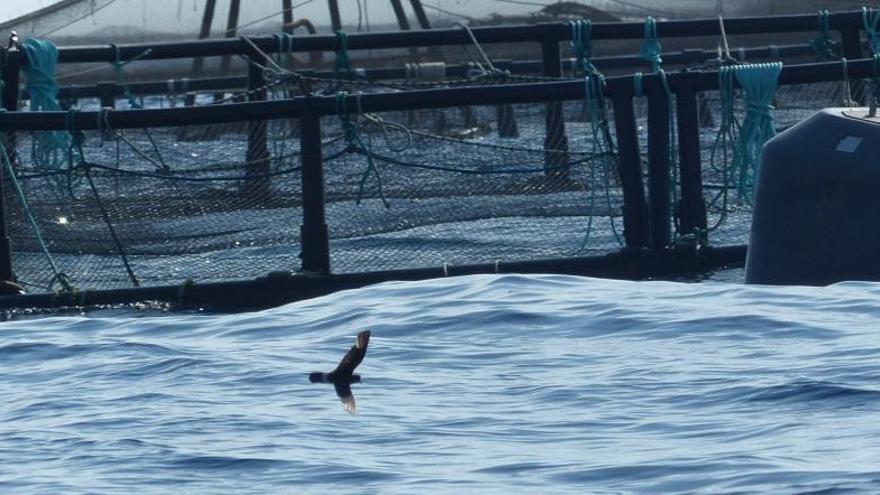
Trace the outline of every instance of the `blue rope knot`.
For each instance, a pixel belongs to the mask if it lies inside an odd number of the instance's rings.
[[[573,75],[578,76],[578,75],[595,74],[599,72],[597,68],[591,63],[592,53],[592,40],[591,36],[592,30],[592,22],[588,19],[570,21],[571,33],[571,40],[570,44],[575,60],[575,65],[573,68]]]
[[[339,74],[343,72],[348,79],[354,78],[348,52],[348,36],[344,31],[340,30],[335,32],[337,38],[339,43],[339,48],[336,52],[336,58],[334,68],[334,78],[339,79]]]
[[[662,49],[657,34],[656,20],[650,16],[646,18],[644,31],[645,33],[644,42],[639,56],[650,63],[654,72],[658,72],[662,63]]]
[[[27,65],[22,69],[27,79],[26,85],[31,101],[31,109],[41,111],[57,111],[61,109],[57,100],[58,92],[58,87],[55,75],[58,57],[58,50],[51,41],[32,38],[25,41],[22,46],[28,61]],[[68,136],[62,131],[42,131],[36,133],[32,143],[32,154],[34,162],[38,166],[53,169],[59,169],[64,162],[68,146]]]
[[[771,116],[771,112],[776,109],[774,105],[752,101],[751,101],[746,103],[746,109],[748,113],[752,113],[762,117],[767,116]]]
[[[818,37],[810,41],[810,45],[820,59],[837,59],[837,43],[831,39],[829,31],[829,11],[824,9],[819,11],[819,33]]]

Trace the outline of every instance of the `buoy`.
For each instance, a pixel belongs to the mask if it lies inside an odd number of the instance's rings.
[[[817,113],[774,137],[765,144],[755,186],[752,225],[746,265],[746,283],[782,285],[825,285],[845,280],[880,280],[880,149],[880,119],[869,108],[829,108]]]

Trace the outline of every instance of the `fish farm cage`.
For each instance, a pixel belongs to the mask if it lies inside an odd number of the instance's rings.
[[[28,294],[0,297],[0,308],[155,302],[222,308],[259,308],[377,282],[481,273],[566,273],[627,278],[675,277],[744,264],[751,219],[751,190],[764,141],[824,107],[869,105],[877,99],[880,58],[876,11],[775,17],[610,23],[578,22],[305,36],[276,35],[207,40],[56,48],[44,40],[11,41],[0,53],[3,109],[0,113],[2,205],[0,228],[0,280],[17,281]],[[128,81],[127,72],[133,65],[223,56],[244,60],[246,75]],[[389,49],[408,50],[410,62],[357,66],[354,53]],[[56,77],[60,67],[75,66],[74,75],[111,65],[115,79],[74,85]],[[492,60],[492,46],[531,45],[540,59]],[[639,53],[593,57],[593,41],[639,44]],[[719,44],[664,52],[660,42],[675,40]],[[299,56],[335,52],[329,66],[309,64]],[[471,60],[445,60],[449,48],[466,48]],[[767,39],[794,40],[786,45],[766,44]]]

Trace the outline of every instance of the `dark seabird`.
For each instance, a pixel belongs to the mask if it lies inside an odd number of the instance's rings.
[[[309,380],[313,383],[334,383],[335,391],[342,401],[345,410],[352,414],[356,414],[356,407],[355,400],[350,387],[351,383],[361,383],[361,376],[353,373],[356,368],[362,361],[366,353],[370,336],[370,331],[362,331],[357,336],[357,341],[344,356],[336,369],[328,373],[316,372],[310,373]]]

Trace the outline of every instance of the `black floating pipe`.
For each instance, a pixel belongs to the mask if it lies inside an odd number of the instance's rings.
[[[131,94],[138,96],[173,93],[190,93],[223,90],[242,89],[247,87],[247,77],[239,76],[176,79],[128,84],[128,88]],[[766,47],[744,49],[748,58],[766,58],[776,55],[782,57],[814,54],[814,50],[808,45],[779,46],[776,50]],[[637,55],[627,55],[610,57],[597,57],[592,60],[599,70],[632,68],[644,64],[644,59]],[[358,73],[371,80],[406,79],[406,72],[404,68],[394,67],[390,68],[359,68]],[[541,60],[530,61],[512,61],[496,62],[496,66],[515,74],[539,74],[542,70]],[[67,86],[59,88],[59,99],[96,98],[102,96],[96,86]],[[665,64],[672,65],[693,62],[696,56],[689,52],[669,52],[662,55]],[[451,78],[464,77],[471,68],[470,64],[451,64],[446,66],[446,73]],[[300,72],[303,76],[333,78],[333,71],[319,71],[312,73]],[[696,50],[703,54],[698,60],[703,61],[713,59],[716,55],[716,50]],[[115,97],[124,95],[124,89],[121,85],[109,83]],[[571,71],[572,59],[562,59],[563,71]]]
[[[80,292],[76,294],[37,294],[17,296],[0,296],[0,309],[21,308],[54,308],[76,306],[125,304],[141,301],[155,301],[187,307],[200,307],[217,310],[251,310],[272,307],[291,302],[326,295],[337,291],[357,288],[388,281],[407,281],[454,276],[499,273],[557,273],[633,280],[681,278],[714,270],[743,266],[746,254],[745,245],[715,248],[708,247],[697,250],[669,250],[657,251],[628,249],[602,256],[454,266],[321,276],[309,275],[295,275],[285,272],[274,273],[254,280],[199,284],[191,284]]]
[[[530,103],[571,100],[581,100],[586,97],[583,81],[567,81],[432,89],[428,90],[346,96],[352,109],[359,104],[363,112],[382,112],[415,109],[446,108],[463,105],[484,105]],[[284,100],[177,108],[118,110],[107,116],[113,129],[190,125],[297,117],[306,109],[321,115],[336,115],[337,98],[333,96],[306,96]],[[0,131],[19,130],[68,130],[68,112],[2,112],[0,116]],[[840,80],[844,67],[840,61],[784,66],[779,81],[780,85],[802,84]],[[718,71],[676,73],[667,75],[672,92],[677,92],[682,84],[687,84],[694,91],[718,90]],[[873,77],[874,59],[861,59],[847,63],[847,73],[850,78]],[[606,79],[606,95],[611,98],[618,91],[632,91],[634,76],[614,76]],[[79,130],[97,130],[98,112],[77,112],[71,121]],[[665,94],[657,75],[647,75],[642,78],[646,95],[658,92]]]
[[[454,45],[472,43],[467,32],[457,28],[431,30],[353,33],[348,38],[349,50],[385,48],[408,48],[414,46],[431,46]],[[240,54],[241,48],[236,40],[217,39],[198,41],[119,44],[121,60],[141,55],[149,48],[150,53],[142,56],[140,60],[229,55]],[[570,26],[565,22],[527,25],[478,27],[471,29],[480,43],[540,42],[549,36],[560,41],[570,40]],[[802,32],[814,32],[817,25],[817,15],[754,17],[725,19],[725,27],[727,35]],[[658,36],[662,38],[705,36],[720,35],[718,19],[689,20],[662,21],[657,23]],[[111,62],[116,60],[115,50],[108,46],[63,47],[59,51],[59,63]],[[594,23],[592,29],[592,39],[642,39],[644,35],[644,24],[640,22],[625,23]],[[292,51],[300,52],[339,50],[339,42],[335,36],[310,35],[295,38]],[[830,14],[830,26],[831,30],[862,29],[862,20],[860,11]],[[271,35],[252,38],[262,51],[275,54],[279,49],[277,41]]]

